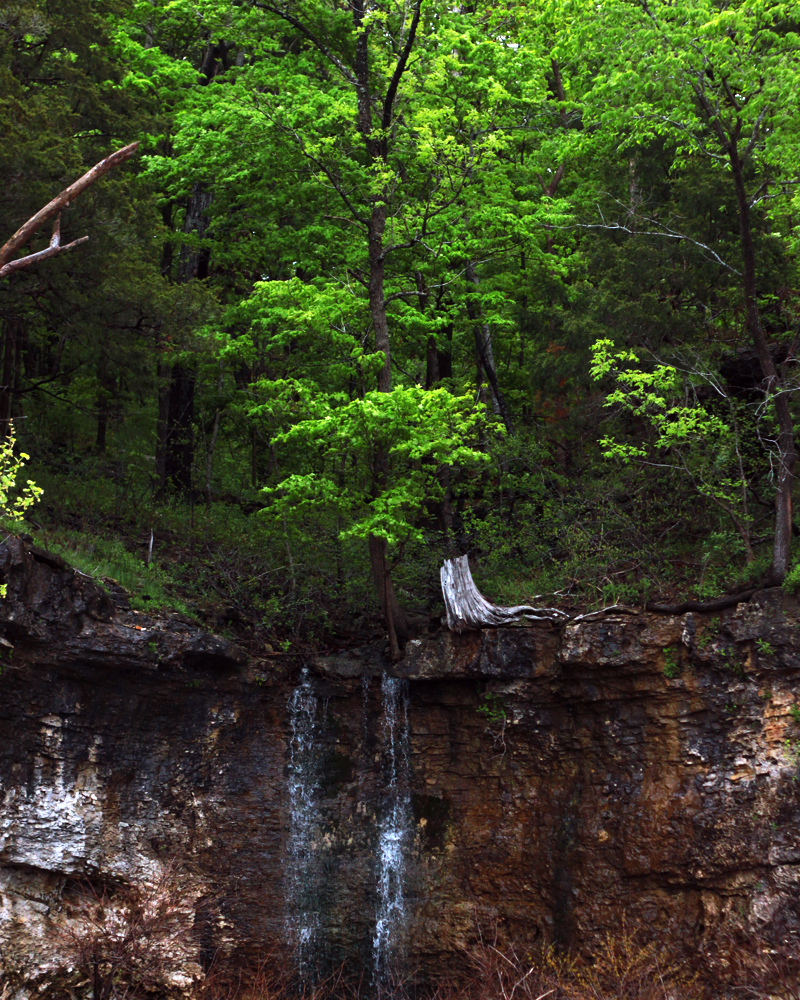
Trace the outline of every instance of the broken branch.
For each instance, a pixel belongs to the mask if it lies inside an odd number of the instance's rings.
[[[16,270],[27,267],[41,260],[70,250],[88,240],[88,235],[63,246],[60,242],[60,213],[86,189],[116,166],[128,160],[138,148],[139,142],[134,142],[110,155],[98,163],[53,199],[37,213],[25,222],[0,250],[0,279]],[[11,256],[31,239],[43,224],[55,217],[53,232],[49,245],[46,249],[15,260],[10,260]]]

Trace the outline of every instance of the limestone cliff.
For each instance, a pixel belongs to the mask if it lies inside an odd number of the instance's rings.
[[[53,557],[10,538],[0,549],[0,567],[9,595],[0,605],[0,632],[4,640],[0,686],[0,955],[5,976],[46,981],[58,967],[57,939],[75,879],[132,883],[166,863],[183,865],[185,904],[197,908],[192,959],[200,967],[216,954],[255,957],[293,937],[310,962],[352,957],[371,967],[390,959],[442,970],[487,927],[524,948],[551,941],[587,950],[605,930],[637,922],[681,948],[710,975],[721,937],[733,926],[757,928],[780,949],[796,948],[800,927],[800,727],[790,710],[800,699],[800,628],[798,603],[773,589],[717,617],[613,616],[557,628],[515,627],[456,635],[443,631],[411,644],[402,663],[392,666],[370,649],[304,663],[291,656],[249,660],[226,640],[210,636],[176,616],[156,618],[119,610],[97,586]]]

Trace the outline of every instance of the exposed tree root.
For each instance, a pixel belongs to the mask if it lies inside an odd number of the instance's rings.
[[[711,613],[723,610],[734,605],[748,601],[756,592],[766,589],[775,589],[760,585],[738,593],[727,595],[704,602],[689,600],[673,605],[649,602],[645,606],[646,611],[662,614],[679,615],[689,612]]]

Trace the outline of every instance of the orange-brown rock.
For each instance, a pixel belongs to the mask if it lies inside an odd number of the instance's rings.
[[[322,961],[347,957],[370,965],[379,900],[377,848],[387,813],[387,727],[379,677],[386,670],[408,682],[408,835],[402,880],[404,917],[394,930],[407,961],[436,971],[451,967],[478,934],[491,929],[526,950],[548,941],[586,950],[608,930],[638,924],[681,949],[712,976],[721,937],[736,925],[757,929],[779,949],[796,947],[800,924],[800,729],[790,710],[800,701],[800,630],[798,602],[773,589],[715,617],[618,616],[556,628],[514,627],[456,635],[445,631],[409,644],[404,661],[392,666],[370,648],[301,665],[288,656],[249,662],[234,646],[175,617],[155,618],[119,610],[94,584],[52,557],[12,539],[0,547],[0,569],[10,590],[0,606],[0,631],[6,643],[0,676],[0,953],[5,976],[45,980],[58,968],[56,933],[75,877],[133,882],[178,857],[191,871],[185,904],[197,907],[195,960],[201,965],[217,953],[255,957],[285,940],[306,874],[313,881],[316,946]],[[304,665],[313,721],[303,752],[315,813],[301,852],[290,812],[297,759],[288,705]]]

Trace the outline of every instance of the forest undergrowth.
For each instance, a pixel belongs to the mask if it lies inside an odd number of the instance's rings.
[[[357,540],[342,543],[324,519],[281,536],[260,512],[263,501],[256,490],[243,493],[156,500],[147,484],[135,484],[91,455],[75,459],[69,472],[35,461],[27,470],[44,491],[41,501],[27,514],[24,530],[34,541],[107,586],[122,587],[132,608],[153,613],[169,608],[230,637],[249,642],[334,648],[378,639],[382,634],[379,609],[369,582],[368,556]],[[428,544],[410,544],[395,571],[395,585],[419,632],[436,627],[443,612],[438,572],[442,559],[469,552],[475,578],[484,595],[500,604],[539,603],[575,612],[615,605],[642,606],[647,600],[706,599],[747,587],[762,578],[771,557],[767,538],[748,566],[733,531],[698,499],[669,493],[669,487],[654,479],[649,488],[633,488],[614,472],[592,469],[555,477],[550,495],[530,500],[515,494],[513,476],[502,497],[494,484],[477,483],[455,506],[454,528],[447,537],[434,522],[423,524]],[[795,573],[784,584],[793,589]]]

